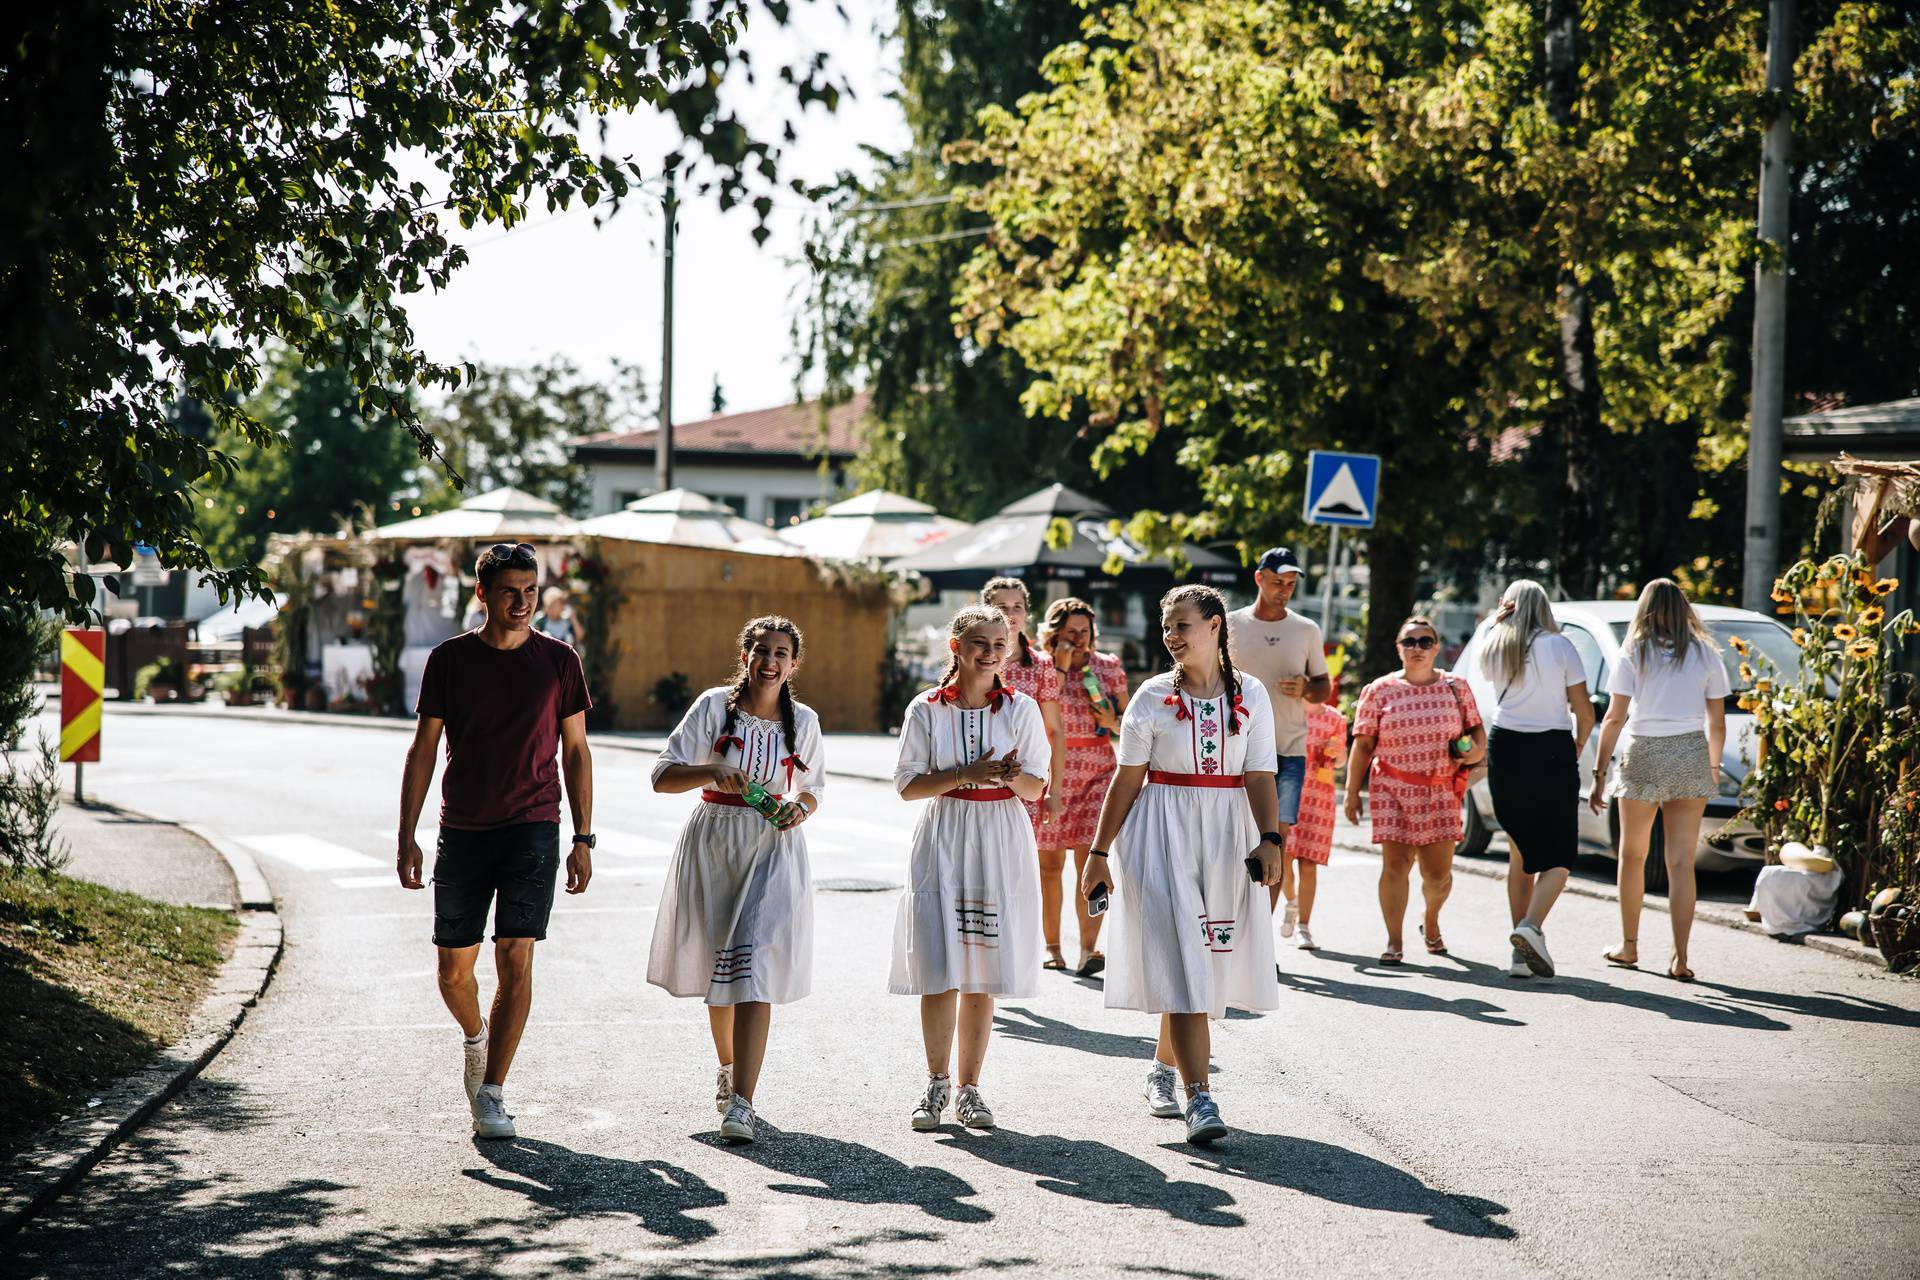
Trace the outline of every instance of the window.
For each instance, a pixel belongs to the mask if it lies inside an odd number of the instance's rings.
[[[807,500],[798,498],[774,498],[770,500],[769,524],[776,529],[784,528],[798,522],[805,514],[809,507]]]
[[[638,490],[619,490],[614,493],[614,510],[623,510],[630,504],[638,500],[642,495]]]
[[[1604,681],[1605,667],[1598,643],[1590,632],[1578,625],[1563,624],[1562,631],[1578,652],[1586,675],[1586,680],[1590,694],[1605,692]]]
[[[736,516],[743,516],[746,511],[747,501],[744,495],[717,493],[707,493],[702,495],[712,501],[729,507]]]

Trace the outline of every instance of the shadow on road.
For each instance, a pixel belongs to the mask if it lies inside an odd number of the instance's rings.
[[[1266,1185],[1296,1190],[1316,1198],[1359,1208],[1422,1215],[1428,1225],[1453,1234],[1512,1240],[1518,1233],[1491,1218],[1508,1212],[1506,1206],[1482,1199],[1445,1193],[1428,1186],[1411,1174],[1392,1165],[1331,1144],[1302,1138],[1235,1131],[1226,1140],[1202,1151],[1185,1144],[1163,1144],[1163,1149],[1190,1158],[1197,1169],[1249,1179]]]
[[[1038,1188],[1094,1203],[1159,1211],[1181,1221],[1203,1226],[1236,1227],[1247,1225],[1241,1214],[1225,1211],[1235,1200],[1225,1191],[1202,1183],[1173,1181],[1153,1165],[1102,1143],[1047,1135],[1026,1135],[1002,1128],[985,1137],[943,1137],[941,1144],[997,1165],[1034,1176]]]
[[[1019,1007],[1010,1007],[994,1013],[994,1032],[998,1035],[1021,1041],[1077,1050],[1097,1055],[1139,1061],[1153,1057],[1156,1039],[1090,1030]],[[1012,1015],[1016,1015],[1024,1021],[1016,1021]]]
[[[551,1142],[521,1138],[510,1142],[474,1141],[474,1149],[494,1168],[462,1170],[466,1177],[501,1190],[517,1193],[557,1216],[632,1216],[645,1231],[683,1243],[695,1243],[715,1236],[719,1229],[708,1221],[688,1216],[688,1211],[723,1206],[728,1197],[691,1172],[662,1160],[631,1160],[577,1152]]]
[[[1920,1011],[1865,998],[1834,993],[1814,993],[1802,994],[1773,992],[1702,980],[1694,982],[1695,987],[1711,990],[1739,1003],[1786,1014],[1920,1029]]]
[[[1788,1025],[1739,1004],[1710,998],[1690,999],[1563,974],[1549,980],[1526,979],[1527,993],[1554,995],[1657,1013],[1679,1022],[1699,1023],[1748,1030],[1785,1031]],[[1424,964],[1383,971],[1375,959],[1322,949],[1313,953],[1317,958],[1348,964],[1357,972],[1391,973],[1412,980],[1429,980],[1516,991],[1521,983],[1508,977],[1505,969],[1453,956],[1432,957]],[[1410,989],[1327,983],[1347,990],[1326,992],[1365,1003],[1397,1008],[1422,1008],[1421,1004],[1405,1004],[1393,998]],[[1293,984],[1311,992],[1313,982],[1328,982],[1313,975],[1283,975],[1283,980],[1306,977],[1309,982]],[[1459,1011],[1449,1007],[1463,1002],[1439,1001],[1440,1011]],[[1499,1019],[1480,1019],[1502,1025],[1526,1025]],[[1705,982],[1693,984],[1697,989],[1711,986]],[[1784,1001],[1796,997],[1775,997]]]
[[[1526,1025],[1523,1021],[1506,1016],[1503,1008],[1484,1000],[1467,998],[1448,999],[1408,986],[1387,986],[1342,982],[1319,974],[1281,971],[1281,984],[1307,994],[1334,998],[1381,1008],[1410,1011],[1446,1013],[1487,1025],[1517,1027]],[[1357,971],[1374,967],[1374,962],[1355,956],[1321,950],[1315,956],[1340,962],[1351,962]],[[1419,970],[1404,969],[1397,972],[1412,974]]]
[[[692,1134],[694,1140],[758,1164],[774,1172],[808,1180],[819,1185],[769,1183],[772,1190],[813,1198],[865,1205],[898,1204],[919,1208],[935,1218],[958,1223],[985,1223],[995,1216],[983,1206],[961,1201],[978,1193],[971,1185],[950,1172],[929,1166],[910,1166],[869,1146],[838,1139],[780,1129],[761,1119],[757,1142],[737,1145],[726,1142],[715,1133]]]

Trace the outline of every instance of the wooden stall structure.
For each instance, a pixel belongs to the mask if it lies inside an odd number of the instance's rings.
[[[884,587],[853,583],[811,561],[713,548],[599,538],[594,553],[606,566],[606,583],[619,597],[612,611],[610,636],[618,645],[611,657],[610,691],[615,705],[615,728],[664,730],[674,724],[675,712],[653,696],[659,681],[683,674],[693,694],[727,681],[735,671],[737,631],[751,616],[782,613],[798,623],[807,639],[795,694],[818,712],[825,731],[873,732],[878,726],[890,602]]]

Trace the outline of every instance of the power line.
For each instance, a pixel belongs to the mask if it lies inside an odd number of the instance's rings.
[[[966,229],[881,242],[872,246],[875,250],[903,247],[909,247],[926,244],[988,235],[997,228],[991,227]]]

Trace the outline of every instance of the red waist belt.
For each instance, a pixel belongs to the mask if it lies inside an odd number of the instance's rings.
[[[750,807],[743,796],[735,794],[703,789],[700,794],[700,798],[704,801],[715,804],[734,807]],[[784,801],[784,795],[774,795],[775,799]]]
[[[1218,775],[1148,771],[1148,781],[1165,785],[1206,788],[1244,788],[1244,775]]]
[[[1407,770],[1401,769],[1375,757],[1372,763],[1372,768],[1386,777],[1399,782],[1416,785],[1440,788],[1454,788],[1458,774],[1442,776],[1418,774]]]
[[[1111,749],[1112,739],[1103,737],[1067,737],[1064,742],[1064,746],[1069,749],[1102,748]]]
[[[945,798],[979,802],[1011,799],[1015,797],[1014,790],[1006,787],[995,787],[954,790],[944,793]]]

